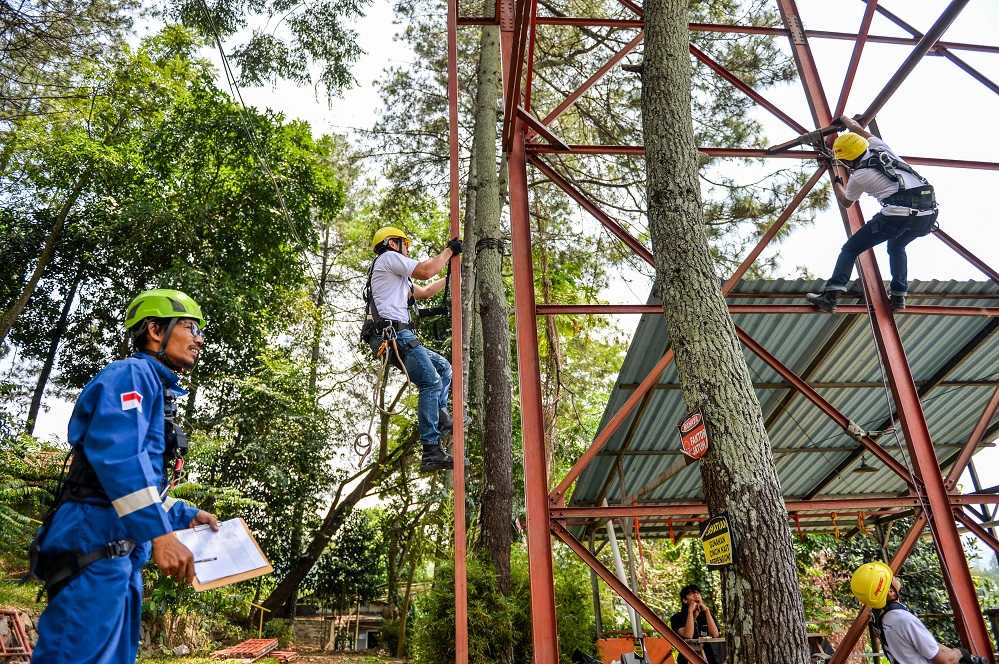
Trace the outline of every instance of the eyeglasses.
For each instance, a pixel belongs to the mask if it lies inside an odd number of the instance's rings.
[[[203,338],[205,335],[204,329],[199,326],[197,322],[193,321],[185,321],[187,322],[180,324],[185,328],[189,330],[193,337],[197,338],[199,337]]]

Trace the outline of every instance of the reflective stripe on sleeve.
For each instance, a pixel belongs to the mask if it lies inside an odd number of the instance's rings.
[[[162,502],[163,507],[164,511],[169,512],[170,510],[177,501],[177,499],[167,496]]]
[[[158,491],[153,487],[149,486],[126,495],[112,501],[112,505],[120,519],[131,513],[161,502]]]

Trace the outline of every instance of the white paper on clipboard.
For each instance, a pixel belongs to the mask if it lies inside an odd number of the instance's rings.
[[[256,570],[269,565],[240,519],[236,518],[219,523],[220,529],[216,532],[206,525],[174,532],[185,546],[191,550],[195,561],[195,572],[198,581],[203,584],[224,578]]]

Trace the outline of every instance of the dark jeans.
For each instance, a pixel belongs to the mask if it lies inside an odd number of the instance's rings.
[[[878,213],[869,221],[842,246],[832,275],[825,285],[825,290],[846,291],[858,256],[863,252],[886,241],[892,278],[890,292],[903,294],[907,292],[907,258],[905,248],[908,244],[925,233],[913,228],[914,217],[892,217],[884,216]],[[920,224],[926,227],[936,220],[937,212],[919,219]]]

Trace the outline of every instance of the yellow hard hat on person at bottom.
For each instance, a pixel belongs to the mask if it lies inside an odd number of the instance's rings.
[[[838,135],[833,144],[833,154],[836,159],[846,161],[851,161],[863,155],[869,146],[869,141],[861,135],[851,132],[846,132]]]
[[[893,573],[890,567],[883,562],[877,561],[863,564],[853,573],[850,584],[852,592],[861,603],[871,608],[880,609],[885,606],[888,592],[893,578]]]
[[[410,239],[404,230],[396,227],[388,226],[378,229],[374,234],[371,241],[371,248],[373,250],[380,244],[387,239],[397,237],[402,238],[406,243],[410,243]]]

